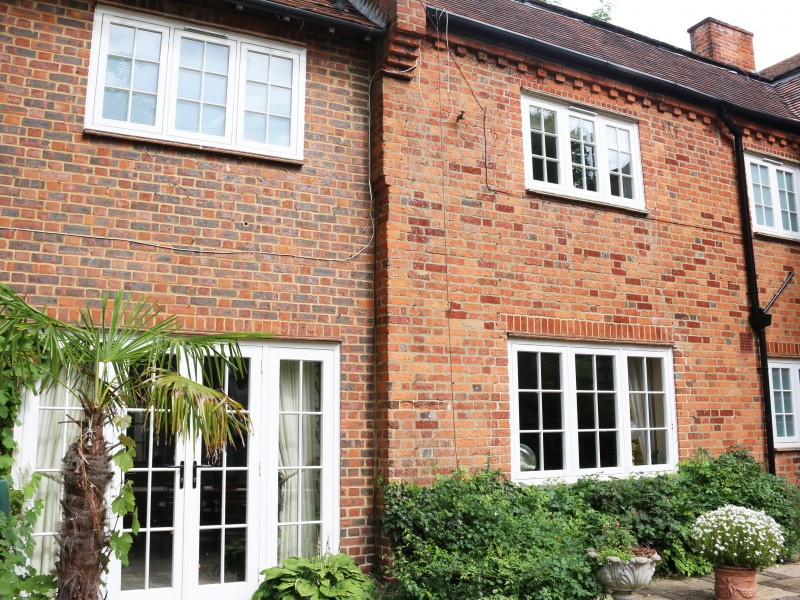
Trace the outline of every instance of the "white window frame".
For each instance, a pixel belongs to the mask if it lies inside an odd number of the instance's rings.
[[[653,473],[675,471],[678,460],[678,441],[677,437],[673,358],[671,349],[628,345],[613,346],[588,343],[521,340],[510,340],[509,345],[509,366],[511,401],[511,453],[512,475],[514,481],[532,483],[554,480],[575,481],[580,477],[589,475],[606,476],[622,476],[637,473]],[[561,386],[563,403],[562,410],[564,438],[564,468],[560,470],[534,471],[522,471],[520,456],[520,427],[518,377],[518,352],[555,353],[561,354]],[[617,454],[620,463],[615,467],[584,469],[578,468],[578,431],[574,358],[576,354],[585,354],[613,356],[615,365],[617,432]],[[631,448],[630,392],[628,388],[627,357],[660,358],[663,362],[663,381],[665,398],[667,455],[665,464],[649,465],[634,465],[632,453],[624,450]]]
[[[748,191],[752,225],[754,231],[772,236],[795,240],[800,239],[800,166],[775,159],[751,154],[746,154],[746,174],[748,185]],[[758,223],[758,214],[755,202],[755,182],[752,175],[754,165],[767,170],[770,193],[770,207],[772,211],[773,225],[763,224]],[[780,171],[791,175],[794,187],[794,210],[798,215],[798,232],[783,227],[782,209],[780,201],[778,175]]]
[[[207,148],[213,148],[294,161],[303,161],[306,49],[274,41],[239,35],[207,27],[197,28],[188,24],[106,7],[98,7],[95,13],[84,125],[85,130]],[[161,45],[155,122],[152,126],[103,118],[105,73],[108,56],[109,33],[112,25],[121,25],[161,33]],[[229,62],[225,136],[218,136],[177,130],[174,125],[177,105],[176,99],[180,45],[182,37],[229,46]],[[293,61],[290,138],[288,146],[245,140],[242,132],[245,107],[246,53],[252,50]]]
[[[792,360],[780,359],[778,360],[769,360],[770,396],[772,411],[772,423],[775,447],[796,449],[800,447],[800,409],[797,404],[800,400],[800,359]],[[776,389],[773,369],[788,369],[790,373],[789,389],[784,391],[789,391],[792,403],[792,410],[782,412],[782,414],[791,414],[794,418],[794,436],[779,436],[778,434],[775,398]]]
[[[526,189],[530,191],[546,192],[570,198],[589,201],[641,211],[645,211],[645,202],[638,125],[635,121],[594,111],[590,109],[563,104],[541,97],[523,94],[521,101],[522,113],[522,123]],[[556,134],[557,140],[559,184],[536,180],[533,173],[530,116],[530,109],[535,107],[555,112],[557,120]],[[598,187],[597,191],[576,188],[572,181],[572,163],[570,159],[570,143],[569,120],[570,116],[594,123],[596,136],[595,140]],[[606,130],[608,126],[626,131],[630,137],[632,188],[632,199],[611,194],[608,141]]]

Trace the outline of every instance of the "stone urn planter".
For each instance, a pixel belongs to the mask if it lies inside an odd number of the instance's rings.
[[[757,586],[757,578],[756,569],[752,568],[725,566],[718,566],[714,568],[715,578],[715,600],[754,600],[758,597]]]
[[[656,565],[662,558],[655,553],[648,557],[637,556],[626,560],[614,556],[607,557],[603,562],[599,563],[596,569],[596,575],[601,583],[615,600],[631,600],[633,596],[632,592],[644,587],[651,581],[655,571]],[[594,550],[590,550],[587,554],[594,562],[600,557]]]

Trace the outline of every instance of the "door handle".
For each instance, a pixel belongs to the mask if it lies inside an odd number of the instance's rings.
[[[170,464],[164,465],[164,467],[169,468],[178,469],[179,473],[179,488],[183,490],[184,484],[184,468],[185,462],[181,461],[178,465]]]
[[[193,461],[192,476],[192,488],[195,489],[197,484],[197,473],[198,469],[205,468],[209,468],[213,465],[198,464],[198,461]]]

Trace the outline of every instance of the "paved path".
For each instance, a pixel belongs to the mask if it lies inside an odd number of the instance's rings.
[[[714,600],[714,581],[713,574],[702,577],[686,578],[656,579],[647,587],[634,594],[635,600]],[[771,568],[758,574],[758,600],[800,600],[800,561],[795,561]]]

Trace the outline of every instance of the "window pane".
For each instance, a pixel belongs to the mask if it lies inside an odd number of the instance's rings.
[[[539,394],[535,392],[521,392],[519,395],[519,424],[520,430],[539,430]]]
[[[543,429],[548,430],[559,429],[563,429],[562,412],[562,397],[560,393],[542,393],[542,407]]]

